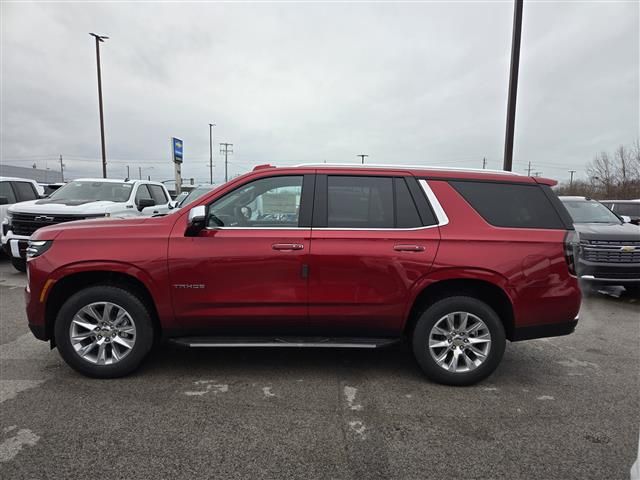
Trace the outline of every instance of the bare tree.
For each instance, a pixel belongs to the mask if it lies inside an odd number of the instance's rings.
[[[640,137],[631,146],[619,145],[612,155],[604,151],[597,155],[587,166],[586,170],[588,177],[587,181],[578,180],[574,181],[571,190],[568,184],[559,185],[556,190],[561,195],[577,195],[600,199],[640,199]]]

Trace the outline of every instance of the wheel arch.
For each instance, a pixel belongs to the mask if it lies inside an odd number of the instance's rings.
[[[100,285],[114,286],[122,288],[138,297],[147,307],[154,327],[154,335],[158,340],[162,333],[162,326],[154,298],[149,289],[141,279],[131,274],[113,270],[103,269],[96,270],[77,271],[61,277],[56,280],[47,296],[45,308],[45,326],[47,337],[52,341],[52,347],[55,346],[54,326],[57,314],[64,303],[75,293],[85,288]]]
[[[484,278],[473,278],[469,275],[463,276],[447,276],[426,282],[419,286],[407,314],[403,332],[410,335],[421,313],[430,305],[444,298],[456,295],[469,296],[485,302],[496,312],[504,326],[507,339],[512,340],[515,322],[513,303],[505,287],[505,281],[500,281],[502,277]]]

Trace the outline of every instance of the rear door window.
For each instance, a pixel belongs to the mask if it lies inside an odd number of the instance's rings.
[[[638,203],[623,203],[615,204],[614,210],[617,214],[622,215],[633,217],[640,217],[640,202]]]
[[[328,176],[328,198],[327,227],[332,228],[394,228],[394,218],[393,185],[391,177],[358,176]]]
[[[9,204],[17,203],[16,202],[16,197],[14,192],[9,181],[4,181],[0,183],[0,196],[5,197],[6,197],[8,205]]]
[[[454,189],[490,224],[500,227],[523,228],[564,229],[565,226],[557,212],[541,188],[537,185],[468,181],[449,181]]]
[[[26,182],[22,182],[16,181],[12,182],[17,196],[17,201],[21,202],[23,201],[34,200],[38,198],[38,195],[32,183]]]

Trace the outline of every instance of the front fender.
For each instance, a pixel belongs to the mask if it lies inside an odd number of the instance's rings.
[[[171,319],[173,316],[170,297],[170,293],[164,282],[159,282],[147,271],[137,266],[130,263],[112,260],[106,260],[94,261],[90,260],[71,263],[58,268],[52,272],[49,278],[53,280],[55,285],[59,280],[80,273],[105,272],[110,272],[127,275],[139,281],[148,291],[154,303],[154,306],[159,316],[162,324],[162,319]],[[49,293],[53,289],[49,289],[43,298],[45,305],[48,300]]]

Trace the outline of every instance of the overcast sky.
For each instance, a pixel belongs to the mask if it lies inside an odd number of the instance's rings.
[[[111,36],[101,47],[109,177],[125,177],[128,164],[134,177],[142,166],[144,174],[158,180],[173,178],[169,141],[173,135],[184,140],[185,160],[182,176],[208,182],[209,122],[214,123],[215,182],[225,177],[218,142],[231,142],[230,175],[242,173],[259,163],[352,162],[360,152],[368,154],[370,163],[408,163],[480,168],[486,156],[489,168],[502,168],[513,2],[454,3],[255,4],[204,3],[1,4],[1,162],[8,164],[58,168],[57,157],[62,153],[69,176],[101,176],[99,124],[94,40],[87,32]],[[563,181],[574,168],[580,177],[594,153],[632,142],[639,136],[639,7],[637,1],[542,3],[525,1],[520,75],[513,170],[524,172],[530,160],[533,170]]]

